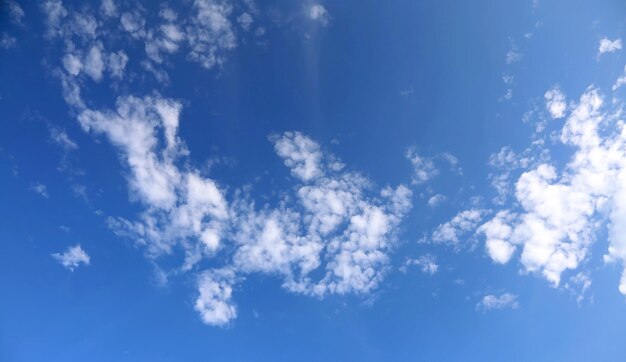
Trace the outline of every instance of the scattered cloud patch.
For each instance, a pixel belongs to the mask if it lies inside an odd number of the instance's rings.
[[[64,252],[60,253],[53,253],[51,256],[67,269],[71,271],[80,266],[81,264],[86,265],[90,265],[90,258],[88,254],[82,249],[80,245],[77,245],[70,247]]]
[[[482,311],[484,312],[492,310],[511,309],[518,309],[520,305],[517,300],[517,296],[513,294],[507,292],[500,295],[485,295],[476,306],[476,310]]]
[[[9,49],[15,47],[17,43],[17,39],[14,37],[6,33],[2,33],[0,36],[0,48],[5,49]]]
[[[437,194],[429,198],[428,202],[427,202],[429,207],[430,206],[432,208],[436,207],[442,204],[446,199],[447,198],[443,195],[441,194]]]
[[[486,210],[478,209],[468,209],[457,214],[449,221],[439,225],[432,233],[431,238],[432,242],[450,245],[456,248],[462,247],[464,243],[461,239],[463,236],[472,235],[477,228],[478,225],[486,213]]]
[[[34,183],[30,185],[29,190],[38,194],[45,198],[49,198],[49,195],[47,190],[47,186],[43,184],[39,183]]]
[[[23,18],[25,17],[25,13],[21,7],[16,1],[12,0],[7,0],[4,4],[7,8],[11,22],[18,25],[22,25]]]
[[[612,90],[615,91],[622,87],[622,86],[626,84],[626,67],[625,65],[623,74],[618,78],[612,87]]]
[[[568,282],[566,283],[564,287],[571,292],[574,296],[579,306],[588,298],[589,291],[592,284],[592,280],[587,272],[580,272],[569,278]],[[593,301],[592,298],[591,296],[591,301]]]
[[[600,40],[600,41],[598,49],[598,56],[599,56],[604,53],[612,53],[622,49],[622,41],[621,39],[611,40],[605,37]]]
[[[506,55],[505,60],[506,64],[512,64],[518,62],[523,58],[523,54],[518,51],[518,50],[514,48],[510,50],[506,53]]]
[[[313,4],[309,9],[309,18],[320,23],[321,24],[325,26],[329,24],[330,17],[328,12],[324,6],[320,4]]]
[[[413,167],[413,171],[412,182],[415,185],[419,185],[424,183],[430,180],[439,174],[439,170],[435,166],[433,160],[429,158],[421,156],[412,148],[409,148],[406,153],[406,157],[411,163]]]
[[[546,108],[553,119],[557,119],[565,117],[567,107],[566,100],[565,96],[560,89],[560,88],[555,86],[547,91],[544,96],[546,103]]]
[[[74,150],[78,149],[78,144],[70,138],[64,130],[54,127],[50,127],[49,131],[51,140],[56,144],[68,151]]]
[[[418,266],[422,272],[429,275],[433,275],[438,272],[439,268],[436,257],[432,255],[428,254],[414,259],[407,259],[404,263],[400,268],[401,272],[406,272],[409,266]]]
[[[195,309],[200,315],[203,322],[209,325],[218,326],[224,326],[237,317],[237,310],[235,305],[231,302],[233,289],[232,286],[235,280],[235,274],[232,270],[226,269],[203,272],[198,279],[198,296],[195,303]]]

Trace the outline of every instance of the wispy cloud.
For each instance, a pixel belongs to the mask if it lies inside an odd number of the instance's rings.
[[[47,190],[47,186],[43,184],[39,183],[32,183],[29,188],[31,191],[36,193],[40,195],[45,198],[49,198],[49,194]]]

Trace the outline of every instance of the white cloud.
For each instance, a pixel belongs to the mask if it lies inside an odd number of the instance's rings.
[[[296,131],[270,137],[278,155],[282,157],[296,179],[302,183],[297,190],[297,204],[284,200],[280,208],[255,210],[254,205],[242,196],[229,205],[214,181],[202,177],[195,171],[182,170],[174,161],[186,150],[176,135],[181,104],[159,97],[124,97],[118,99],[115,112],[84,109],[77,117],[85,130],[106,136],[120,151],[129,169],[129,185],[146,208],[137,222],[116,218],[109,218],[109,226],[120,235],[132,237],[154,257],[171,253],[177,245],[186,252],[182,271],[188,271],[202,259],[212,257],[224,242],[233,241],[235,246],[231,269],[234,274],[263,273],[283,276],[285,288],[291,291],[320,297],[333,293],[367,293],[377,286],[384,276],[388,259],[387,254],[393,246],[398,225],[411,205],[411,192],[404,186],[383,188],[378,194],[371,192],[371,183],[359,174],[344,171],[332,166],[339,161],[332,155],[323,156],[317,143]],[[202,285],[197,307],[206,323],[220,325],[234,317],[232,303],[222,301],[230,298],[230,285],[207,278]],[[323,273],[316,282],[309,275],[315,269]],[[157,133],[162,135],[164,142],[158,142]]]
[[[519,304],[517,300],[517,296],[513,294],[507,292],[500,295],[501,296],[493,295],[485,295],[481,300],[476,306],[476,309],[482,311],[487,311],[497,309],[515,309],[519,308]]]
[[[42,3],[42,11],[46,16],[47,27],[47,32],[46,32],[48,36],[56,36],[60,34],[61,28],[61,21],[67,16],[68,12],[63,6],[62,1],[58,0],[49,0]]]
[[[324,174],[320,164],[322,155],[318,144],[308,138],[297,132],[287,132],[282,137],[274,138],[274,146],[278,155],[283,158],[286,166],[290,168],[293,175],[304,181],[309,181],[319,177]]]
[[[60,129],[52,126],[49,130],[50,134],[50,138],[58,145],[68,151],[78,149],[78,145],[68,136],[66,132]]]
[[[330,16],[329,16],[328,12],[324,6],[320,4],[313,4],[309,9],[309,18],[315,21],[321,22],[320,23],[324,26],[328,24]]]
[[[228,3],[216,0],[194,0],[194,6],[196,13],[187,27],[187,35],[189,44],[191,48],[189,55],[191,59],[198,62],[204,67],[208,69],[216,65],[221,65],[224,61],[224,52],[236,47],[236,37],[231,24],[229,17],[232,11],[232,6]]]
[[[82,128],[87,132],[105,137],[116,149],[125,168],[131,201],[137,202],[141,210],[135,218],[108,217],[106,222],[116,234],[133,239],[154,263],[170,254],[174,260],[182,260],[171,273],[187,272],[202,267],[200,261],[222,256],[224,267],[202,271],[198,284],[199,295],[195,307],[205,322],[212,325],[227,325],[237,314],[232,298],[233,285],[249,273],[263,273],[282,278],[284,288],[292,292],[319,297],[346,293],[365,294],[377,287],[388,269],[389,254],[395,247],[399,225],[411,206],[412,192],[403,185],[378,189],[363,175],[345,170],[342,162],[331,154],[325,154],[314,140],[296,131],[270,136],[276,152],[294,177],[295,198],[278,189],[278,205],[257,207],[246,189],[233,189],[230,195],[214,181],[190,165],[187,158],[189,152],[178,133],[182,105],[178,101],[165,98],[156,93],[144,97],[120,96],[112,108],[93,109],[82,97],[81,88],[88,80],[101,80],[107,68],[112,77],[122,80],[128,58],[125,52],[106,50],[99,19],[84,13],[79,25],[75,25],[77,13],[68,14],[59,1],[48,6],[57,13],[49,17],[49,34],[73,45],[66,48],[63,56],[68,59],[65,71],[59,74],[65,100],[73,109]],[[208,68],[224,62],[224,51],[236,45],[230,18],[234,6],[221,1],[195,0],[192,16],[177,24],[176,15],[161,11],[160,18],[165,21],[155,28],[147,25],[140,10],[118,9],[121,15],[119,33],[145,43],[148,59],[138,63],[157,72],[163,72],[157,66],[165,54],[187,43],[191,47],[190,59]],[[77,29],[87,29],[87,36],[77,33]],[[160,269],[160,275],[168,275],[168,271]]]
[[[80,73],[83,68],[83,66],[82,62],[79,57],[78,57],[73,54],[66,54],[63,58],[63,65],[67,73],[72,76],[76,76]]]
[[[5,49],[9,49],[14,47],[17,43],[17,39],[14,37],[6,33],[2,33],[0,37],[0,48]]]
[[[432,241],[436,243],[443,243],[451,245],[455,247],[462,247],[460,237],[469,233],[473,233],[486,212],[485,210],[477,209],[469,209],[459,213],[449,221],[438,226],[433,232],[431,236]]]
[[[551,117],[554,119],[563,118],[565,115],[567,107],[565,95],[561,91],[558,87],[555,86],[549,90],[543,95],[546,101],[546,108],[549,112]]]
[[[437,263],[437,259],[432,255],[427,254],[414,259],[409,259],[405,260],[404,265],[400,269],[401,271],[406,272],[407,268],[412,265],[418,266],[422,272],[426,274],[433,275],[438,272],[439,266]]]
[[[624,264],[626,260],[625,216],[626,192],[623,186],[626,182],[626,135],[623,122],[611,114],[603,112],[604,101],[598,90],[590,86],[574,106],[561,131],[560,140],[563,144],[573,147],[575,151],[564,170],[560,172],[551,164],[541,163],[520,176],[515,187],[517,201],[521,207],[521,211],[507,211],[497,214],[495,218],[480,229],[487,237],[487,251],[494,261],[501,263],[508,261],[516,247],[522,247],[520,261],[525,271],[539,273],[556,287],[560,284],[562,273],[568,270],[575,270],[587,259],[598,228],[605,224],[608,229],[609,248],[605,260],[609,262],[618,261]],[[620,291],[626,295],[626,272],[620,283]]]
[[[408,158],[413,166],[414,173],[412,177],[412,184],[418,185],[426,182],[433,178],[439,174],[439,170],[435,167],[434,163],[431,159],[421,156],[412,148],[407,150],[406,154],[407,160]]]
[[[16,1],[12,0],[8,0],[5,4],[8,9],[8,11],[10,18],[11,22],[15,24],[21,25],[23,19],[25,15],[25,13],[18,3]]]
[[[164,8],[160,10],[159,15],[162,19],[172,22],[176,21],[178,19],[178,15],[175,11],[170,8]]]
[[[121,50],[117,52],[109,54],[108,62],[107,66],[110,71],[112,76],[119,79],[123,78],[126,65],[128,61],[128,57],[124,51]]]
[[[114,0],[102,0],[100,8],[101,12],[107,17],[114,17],[118,15],[118,10]]]
[[[436,207],[442,204],[446,199],[446,197],[440,193],[429,198],[428,202],[427,202],[430,207]]]
[[[122,29],[131,34],[135,38],[141,38],[145,36],[145,20],[141,14],[136,11],[131,12],[124,12],[120,18],[120,22]]]
[[[481,226],[477,231],[484,233],[486,237],[485,245],[488,253],[492,260],[498,263],[503,264],[508,262],[517,248],[509,241],[513,231],[510,225],[511,221],[516,216],[509,214],[509,211],[501,211],[496,214],[494,218]]]
[[[65,252],[61,253],[52,253],[53,258],[57,260],[63,266],[71,271],[80,266],[81,264],[88,265],[90,264],[90,258],[88,254],[82,249],[80,245],[74,245],[76,246],[69,247]]]
[[[587,296],[590,288],[592,284],[592,280],[587,272],[580,272],[575,275],[569,278],[568,282],[566,283],[564,287],[574,294],[577,302],[580,306]]]
[[[220,189],[214,181],[201,176],[198,171],[181,169],[176,164],[176,160],[187,153],[185,146],[177,135],[181,105],[175,101],[158,97],[126,97],[118,99],[116,111],[103,111],[83,110],[78,117],[82,127],[87,131],[105,135],[120,151],[129,169],[129,184],[132,191],[146,208],[141,217],[141,222],[135,223],[112,219],[109,224],[119,233],[136,235],[140,242],[147,245],[149,253],[155,256],[170,252],[175,245],[180,245],[185,249],[186,255],[184,269],[189,269],[204,255],[209,255],[220,247],[225,222],[228,216],[228,206]]]
[[[101,49],[99,46],[92,46],[86,56],[83,64],[85,73],[91,77],[94,81],[98,82],[102,79],[102,75],[105,68],[105,65]]]
[[[231,300],[232,296],[233,285],[235,281],[235,273],[229,269],[220,269],[202,273],[198,280],[198,288],[199,294],[195,303],[195,307],[204,323],[215,326],[224,326],[237,317],[237,309]]]
[[[607,53],[611,53],[622,49],[622,43],[621,39],[611,40],[605,37],[600,40],[598,51],[598,57],[600,54]]]
[[[250,29],[252,22],[253,24],[253,19],[251,15],[249,13],[245,12],[243,13],[237,17],[237,21],[244,30],[248,31]]]
[[[614,84],[612,88],[613,91],[615,91],[622,87],[622,86],[626,84],[626,67],[625,65],[623,75],[618,78]]]
[[[29,189],[34,192],[40,195],[45,198],[49,198],[49,195],[47,190],[47,186],[43,184],[39,183],[34,183],[30,185]]]
[[[515,49],[512,49],[507,52],[505,60],[507,64],[510,64],[518,62],[522,59],[523,55]]]
[[[489,173],[489,179],[492,187],[496,190],[497,196],[492,199],[493,204],[503,205],[506,201],[510,193],[513,188],[512,184],[512,175],[514,171],[523,170],[527,169],[532,166],[541,164],[549,159],[547,152],[543,147],[543,142],[535,142],[518,155],[508,146],[502,147],[499,152],[489,156],[489,165],[497,169],[499,172]],[[535,153],[539,153],[538,157]]]
[[[365,293],[375,288],[382,279],[387,261],[387,253],[393,244],[397,227],[411,205],[411,192],[402,185],[396,188],[383,188],[378,195],[365,196],[371,193],[370,182],[358,174],[342,171],[331,166],[336,160],[331,156],[323,157],[318,145],[307,137],[297,133],[287,132],[281,136],[271,137],[278,155],[282,157],[294,176],[304,182],[297,190],[300,206],[293,209],[282,209],[258,214],[239,229],[245,233],[236,239],[246,241],[236,259],[239,265],[261,270],[279,272],[285,275],[285,287],[291,291],[319,296],[331,293]],[[326,272],[318,282],[313,282],[307,274],[324,264]],[[322,163],[326,158],[330,164]],[[293,212],[301,207],[301,212]],[[251,213],[239,213],[246,216]]]

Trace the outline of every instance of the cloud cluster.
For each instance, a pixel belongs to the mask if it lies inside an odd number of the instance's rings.
[[[560,132],[559,141],[575,150],[564,169],[560,172],[553,164],[542,162],[520,175],[515,185],[515,196],[519,207],[502,210],[478,229],[485,236],[487,252],[496,263],[508,263],[517,249],[521,249],[520,261],[524,271],[540,274],[555,286],[560,285],[563,273],[569,270],[576,270],[588,257],[597,233],[603,226],[608,230],[609,248],[604,260],[608,262],[618,261],[623,264],[626,260],[626,239],[623,235],[626,222],[625,200],[626,162],[626,134],[623,123],[619,118],[621,112],[611,113],[606,110],[604,99],[597,88],[589,87],[573,106]],[[620,283],[620,291],[626,295],[626,271]],[[554,106],[555,96],[546,96],[547,108]],[[566,109],[557,106],[557,115],[565,117]],[[558,95],[558,99],[564,99],[564,95]]]
[[[126,38],[131,46],[143,48],[144,58],[136,60],[146,72],[153,74],[158,81],[165,83],[169,82],[169,75],[164,69],[167,65],[169,56],[179,52],[186,52],[188,60],[195,62],[208,69],[223,64],[229,52],[237,46],[237,36],[234,21],[239,22],[245,29],[249,29],[258,11],[253,1],[244,1],[244,5],[235,7],[233,2],[218,0],[196,0],[182,8],[186,13],[181,16],[171,8],[162,6],[156,18],[150,14],[142,6],[130,6],[110,0],[103,1],[97,11],[86,6],[77,11],[66,7],[61,0],[47,0],[41,5],[46,17],[47,28],[46,35],[50,38],[59,38],[63,40],[65,48],[62,64],[68,88],[77,88],[75,77],[84,74],[99,83],[105,74],[109,73],[112,78],[122,80],[129,58],[125,51],[116,49],[107,49],[112,39]],[[244,12],[239,15],[234,8]]]
[[[401,185],[396,188],[386,187],[376,193],[370,181],[358,173],[346,171],[336,157],[322,153],[320,145],[299,132],[288,132],[270,137],[275,149],[298,183],[296,200],[285,196],[274,209],[267,206],[257,209],[251,198],[242,191],[234,193],[230,203],[219,184],[179,161],[189,153],[177,133],[181,111],[181,103],[156,95],[139,98],[130,96],[117,98],[115,110],[96,110],[81,108],[76,117],[85,131],[104,136],[117,148],[128,171],[128,183],[133,197],[145,207],[138,220],[132,221],[121,218],[109,218],[109,226],[118,234],[132,238],[145,247],[150,257],[155,259],[182,250],[186,256],[179,271],[189,271],[203,259],[213,258],[221,251],[219,260],[226,260],[220,272],[210,270],[203,272],[198,282],[200,294],[196,306],[206,323],[218,325],[224,324],[237,315],[231,300],[233,284],[249,273],[265,273],[281,277],[285,288],[293,292],[320,297],[330,294],[366,293],[377,287],[384,276],[388,259],[387,254],[393,246],[398,226],[411,205],[411,190]],[[320,277],[315,280],[311,275],[313,271],[319,271]],[[230,258],[225,250],[234,250]]]

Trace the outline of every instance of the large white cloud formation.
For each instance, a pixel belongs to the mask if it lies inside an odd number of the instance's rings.
[[[612,113],[605,105],[604,98],[596,87],[589,87],[573,107],[560,132],[560,142],[573,148],[574,152],[566,166],[561,172],[551,163],[541,163],[521,175],[515,185],[515,196],[520,207],[502,211],[478,229],[486,236],[486,248],[489,255],[495,262],[506,263],[513,257],[516,249],[521,248],[520,261],[525,271],[539,273],[555,286],[559,286],[564,272],[577,269],[589,256],[591,247],[601,227],[608,227],[609,248],[604,260],[624,263],[626,259],[626,238],[624,232],[626,221],[626,190],[626,132],[619,111]],[[552,90],[546,93],[547,107],[554,118],[565,116],[565,108],[554,103],[561,103],[565,96]],[[620,283],[619,290],[626,295],[626,271]]]

